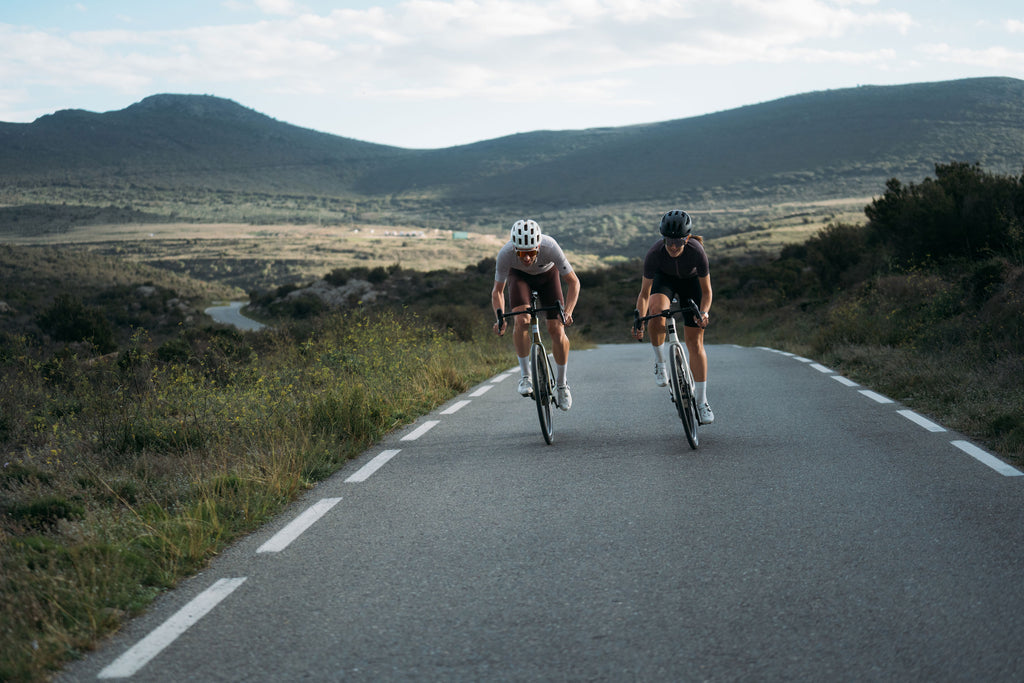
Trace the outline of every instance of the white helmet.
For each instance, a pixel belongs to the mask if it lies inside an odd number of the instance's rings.
[[[533,220],[527,219],[516,221],[511,230],[511,240],[514,246],[517,251],[528,251],[537,250],[540,246],[542,234],[538,223]]]

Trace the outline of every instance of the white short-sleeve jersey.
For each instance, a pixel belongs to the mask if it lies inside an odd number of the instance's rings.
[[[558,269],[559,273],[564,275],[572,272],[572,268],[561,248],[553,237],[542,235],[537,257],[533,264],[527,266],[516,255],[514,245],[510,239],[499,251],[496,260],[495,282],[506,282],[510,270],[514,268],[525,273],[534,275],[546,272],[553,267]]]

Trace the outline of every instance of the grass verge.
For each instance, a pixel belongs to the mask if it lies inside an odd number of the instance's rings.
[[[149,604],[155,596],[196,571],[230,541],[260,526],[299,494],[376,440],[509,364],[509,349],[481,324],[480,333],[459,338],[411,315],[351,313],[257,335],[212,330],[186,335],[154,348],[140,335],[118,356],[87,362],[73,357],[35,359],[28,344],[7,351],[0,383],[0,432],[20,449],[3,457],[0,477],[0,680],[43,680]]]

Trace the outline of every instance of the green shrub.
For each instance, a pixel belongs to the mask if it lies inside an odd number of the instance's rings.
[[[57,297],[53,304],[40,315],[37,320],[39,327],[58,341],[69,342],[89,342],[101,353],[108,353],[116,349],[113,330],[110,324],[99,309],[86,306],[76,297],[63,293]]]
[[[50,495],[25,503],[14,503],[7,506],[5,511],[11,518],[27,525],[32,528],[44,528],[52,526],[62,519],[68,520],[79,519],[84,515],[85,509],[81,504],[74,503],[61,496]]]
[[[876,199],[865,209],[872,230],[881,242],[893,248],[896,257],[910,263],[920,263],[930,258],[940,260],[957,259],[972,260],[994,254],[1020,257],[1024,252],[1024,238],[1021,227],[1024,222],[1024,178],[1002,176],[986,173],[977,165],[955,162],[946,165],[936,164],[936,178],[926,178],[922,183],[905,185],[895,178],[888,181],[884,195]]]

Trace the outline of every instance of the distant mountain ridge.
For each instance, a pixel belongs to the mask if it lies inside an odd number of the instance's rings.
[[[879,192],[889,176],[915,180],[932,173],[937,162],[966,161],[999,173],[1020,173],[1024,162],[1024,81],[1010,78],[981,78],[897,86],[870,86],[808,93],[701,116],[642,125],[569,131],[537,131],[443,149],[416,150],[369,143],[289,125],[226,99],[205,95],[153,95],[121,111],[98,113],[66,109],[25,124],[0,123],[0,182],[21,187],[66,183],[99,188],[117,186],[257,191],[306,196],[353,197],[410,197],[467,207],[528,202],[549,207],[587,206],[678,197],[760,196],[778,199],[860,196]]]

